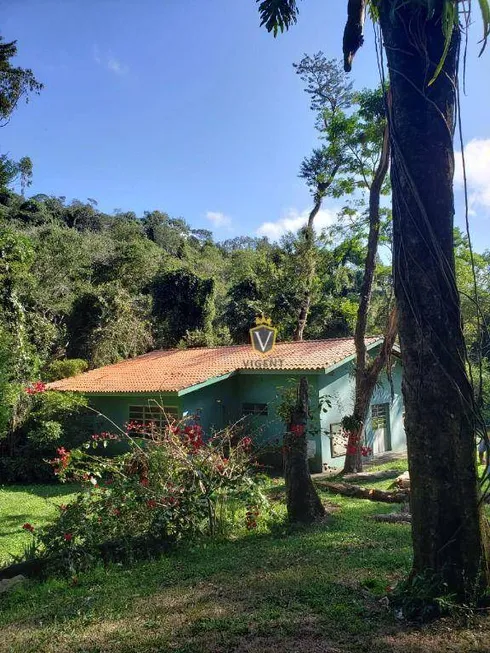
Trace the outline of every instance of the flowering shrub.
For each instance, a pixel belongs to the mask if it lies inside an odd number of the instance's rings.
[[[266,503],[256,481],[250,438],[235,439],[229,430],[205,440],[199,424],[173,423],[162,429],[143,427],[131,423],[124,434],[103,433],[94,435],[83,447],[69,451],[60,447],[51,463],[59,479],[80,481],[84,488],[73,503],[60,506],[60,513],[54,524],[36,535],[41,553],[59,568],[73,572],[97,559],[125,559],[159,552],[180,541],[202,536],[226,533],[227,528],[241,512],[241,528],[250,530],[256,528],[260,507]],[[99,449],[115,438],[127,440],[129,452],[112,458],[100,455]]]
[[[37,381],[32,383],[24,389],[28,395],[33,395],[45,392],[46,388],[45,384],[41,381]]]

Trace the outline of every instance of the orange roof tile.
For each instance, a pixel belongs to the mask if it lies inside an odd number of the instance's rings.
[[[225,347],[163,350],[156,351],[131,359],[89,371],[76,376],[49,383],[46,388],[56,390],[94,393],[175,392],[223,375],[246,369],[254,369],[254,363],[266,360],[268,370],[320,370],[340,362],[355,353],[354,341],[351,337],[324,340],[277,343],[273,352],[267,358],[255,352],[250,345],[229,346]],[[367,344],[373,344],[381,339],[377,337],[367,338]]]

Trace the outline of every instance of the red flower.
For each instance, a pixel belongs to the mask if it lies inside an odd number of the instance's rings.
[[[146,503],[147,507],[151,509],[155,508],[157,505],[157,504],[156,500],[152,499],[149,499]]]
[[[289,431],[298,437],[302,436],[305,432],[305,428],[306,428],[304,424],[292,424]]]
[[[247,450],[251,448],[252,443],[252,439],[249,437],[245,437],[241,440],[241,444],[245,450]]]
[[[33,532],[35,530],[33,526],[29,523],[25,523],[22,527],[25,531],[26,530],[30,532]]]
[[[65,533],[64,536],[63,535],[65,541],[70,542],[73,538],[73,534],[71,533]]]
[[[149,483],[148,478],[144,477],[140,479],[140,483],[144,488],[148,487]]]
[[[30,395],[32,395],[44,392],[46,390],[46,386],[43,382],[39,381],[31,383],[31,384],[25,388],[25,392]]]

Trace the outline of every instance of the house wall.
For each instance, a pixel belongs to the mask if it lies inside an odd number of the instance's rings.
[[[239,400],[238,411],[241,416],[242,403],[268,403],[268,416],[248,416],[245,423],[256,441],[266,449],[268,444],[273,446],[277,450],[282,443],[285,428],[284,424],[278,414],[278,408],[281,401],[280,397],[283,389],[297,386],[301,375],[293,372],[286,372],[282,374],[270,372],[266,370],[256,371],[241,371],[237,376],[237,396]],[[321,453],[320,422],[317,407],[318,387],[318,373],[307,373],[310,389],[311,404],[313,413],[309,426],[309,456],[310,470],[314,472],[321,471]],[[275,459],[279,462],[280,456],[276,454]]]
[[[322,374],[318,377],[319,391],[320,398],[327,397],[331,404],[330,408],[320,414],[321,442],[323,464],[333,467],[343,467],[345,456],[333,457],[331,449],[331,425],[340,423],[343,417],[352,413],[354,404],[355,387],[354,362],[347,362],[326,374]],[[401,365],[397,358],[391,373],[393,385],[393,398],[389,381],[386,372],[382,372],[372,397],[371,404],[385,403],[389,405],[389,412],[390,450],[397,451],[402,451],[406,449],[406,439],[403,424],[403,403],[401,391]],[[366,427],[366,445],[372,447],[374,434],[371,422],[371,411],[369,411]]]
[[[133,405],[145,405],[150,406],[156,403],[161,406],[176,407],[181,411],[181,399],[174,393],[146,394],[132,393],[127,394],[101,395],[88,395],[89,400],[91,407],[100,412],[104,419],[103,428],[114,431],[114,424],[121,428],[129,421],[129,407]]]
[[[157,404],[164,407],[176,407],[181,412],[181,402],[176,393],[144,394],[138,393],[118,394],[109,395],[87,395],[90,406],[100,413],[100,418],[97,419],[97,431],[108,431],[114,433],[118,433],[118,428],[124,430],[125,425],[129,420],[129,406],[151,406]],[[100,452],[110,455],[115,455],[127,450],[127,444],[114,442],[110,442],[108,447]]]
[[[180,397],[182,414],[183,417],[191,416],[196,414],[200,416],[200,422],[206,435],[221,429],[226,425],[234,422],[236,418],[238,409],[237,386],[237,376],[232,376],[228,378],[187,393]]]

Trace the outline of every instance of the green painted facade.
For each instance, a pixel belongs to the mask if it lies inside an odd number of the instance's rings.
[[[353,361],[347,360],[326,370],[302,371],[242,370],[175,393],[153,394],[111,394],[89,395],[91,405],[105,417],[107,430],[114,424],[121,428],[128,422],[130,406],[153,405],[156,401],[160,406],[177,408],[180,416],[189,417],[197,415],[206,434],[219,430],[227,425],[239,422],[252,436],[257,444],[264,447],[280,448],[284,427],[277,413],[281,390],[289,386],[295,386],[302,375],[308,375],[313,413],[309,429],[309,447],[310,467],[312,472],[320,472],[328,466],[341,467],[344,459],[332,455],[331,436],[332,428],[341,421],[342,417],[352,412],[354,395]],[[403,405],[401,393],[401,366],[397,359],[392,369],[392,385],[384,372],[373,395],[372,404],[385,404],[388,417],[386,444],[386,450],[404,450],[406,445],[403,423]],[[267,404],[267,415],[243,416],[243,404]],[[374,434],[370,415],[366,427],[366,437],[368,446],[373,442]],[[326,395],[331,406],[325,411],[314,409]]]

